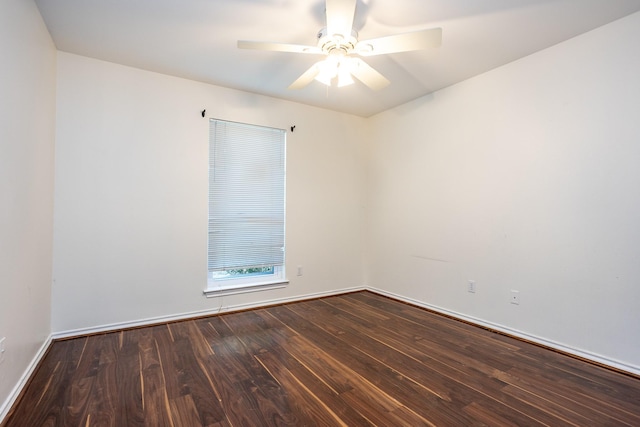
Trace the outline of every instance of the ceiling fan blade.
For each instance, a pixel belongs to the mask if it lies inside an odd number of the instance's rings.
[[[313,65],[306,71],[295,81],[287,88],[294,90],[301,89],[303,88],[313,81],[315,77],[319,74],[320,70],[317,63]]]
[[[355,49],[358,54],[364,56],[369,56],[426,49],[427,48],[437,47],[441,45],[442,37],[442,28],[436,28],[419,31],[389,36],[362,41],[357,44]]]
[[[350,36],[353,24],[357,0],[326,0],[327,31],[329,35],[340,34],[346,37]]]
[[[377,71],[360,59],[358,58],[351,58],[349,68],[351,74],[371,89],[375,90],[379,90],[390,84],[390,81]]]
[[[237,47],[243,49],[248,49],[283,52],[302,53],[319,54],[323,53],[322,50],[314,46],[310,46],[293,44],[279,43],[241,40],[237,42]]]

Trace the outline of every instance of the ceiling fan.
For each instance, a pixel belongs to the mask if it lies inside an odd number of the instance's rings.
[[[337,86],[344,86],[353,83],[352,76],[374,90],[382,89],[390,83],[388,79],[366,63],[359,56],[363,57],[418,50],[440,46],[442,37],[442,28],[436,28],[359,41],[357,32],[352,28],[357,0],[326,0],[326,26],[317,33],[317,46],[253,41],[238,41],[238,48],[297,53],[326,55],[325,59],[314,64],[289,86],[289,89],[302,89],[315,79],[327,85],[331,85],[332,81],[337,78]]]

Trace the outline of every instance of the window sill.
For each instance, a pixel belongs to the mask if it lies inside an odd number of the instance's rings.
[[[203,291],[203,294],[208,298],[238,294],[284,288],[289,284],[289,280],[284,279],[255,283],[237,284],[230,284],[214,287],[210,287]]]

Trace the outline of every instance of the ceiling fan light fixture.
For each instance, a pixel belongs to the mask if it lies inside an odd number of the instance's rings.
[[[337,86],[342,87],[350,85],[354,83],[349,67],[347,65],[346,61],[342,61],[339,65],[338,70],[338,82]]]
[[[333,77],[325,73],[319,73],[315,78],[315,80],[327,86],[331,86],[331,84]]]
[[[333,57],[329,57],[323,61],[319,62],[317,65],[319,71],[315,79],[316,80],[328,86],[330,86],[333,79],[337,76],[338,72],[338,63]]]
[[[337,87],[343,87],[354,83],[350,70],[351,64],[348,59],[341,55],[330,55],[323,61],[319,62],[316,66],[318,70],[315,80],[320,82],[328,86],[332,85],[333,81],[337,78]]]
[[[337,86],[340,87],[344,87],[350,85],[354,83],[354,81],[350,73],[346,72],[347,73],[342,73],[338,75],[338,82]]]

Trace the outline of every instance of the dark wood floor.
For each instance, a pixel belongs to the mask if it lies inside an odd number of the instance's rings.
[[[182,322],[55,342],[13,411],[5,421],[5,426],[264,426],[288,425],[307,426],[436,426],[507,425],[592,426],[621,425],[640,426],[640,380],[602,368],[370,293],[369,291]]]

